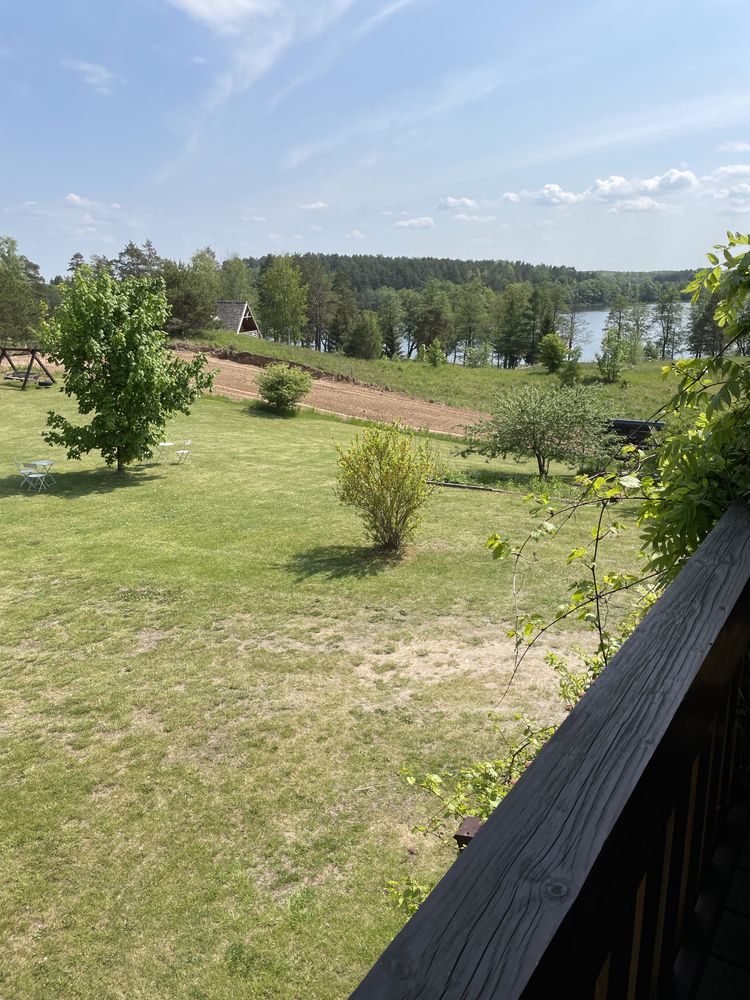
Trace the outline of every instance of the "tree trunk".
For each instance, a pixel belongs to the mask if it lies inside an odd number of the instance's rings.
[[[125,474],[125,466],[122,457],[120,449],[117,449],[117,474]]]

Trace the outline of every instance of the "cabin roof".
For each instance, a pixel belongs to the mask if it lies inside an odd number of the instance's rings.
[[[256,330],[259,328],[248,302],[241,300],[223,300],[217,302],[216,311],[216,318],[223,329],[239,333],[245,321],[249,319]]]

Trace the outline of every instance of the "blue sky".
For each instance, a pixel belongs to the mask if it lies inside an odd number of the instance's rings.
[[[208,243],[221,255],[304,251],[508,258],[592,268],[645,269],[695,266],[725,231],[750,225],[750,91],[746,72],[747,0],[568,1],[436,0],[66,0],[0,0],[0,178],[0,233],[13,235],[48,276],[63,271],[72,252],[116,254],[126,241],[152,239],[161,254],[184,259]]]

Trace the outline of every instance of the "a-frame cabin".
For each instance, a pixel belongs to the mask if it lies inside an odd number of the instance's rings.
[[[238,334],[243,333],[257,336],[261,335],[260,329],[248,301],[226,300],[217,303],[215,320],[219,323],[222,330],[227,330]]]

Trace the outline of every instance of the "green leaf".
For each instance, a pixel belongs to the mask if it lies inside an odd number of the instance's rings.
[[[636,489],[641,486],[641,482],[639,478],[630,474],[619,477],[619,482],[622,487],[626,489]]]

